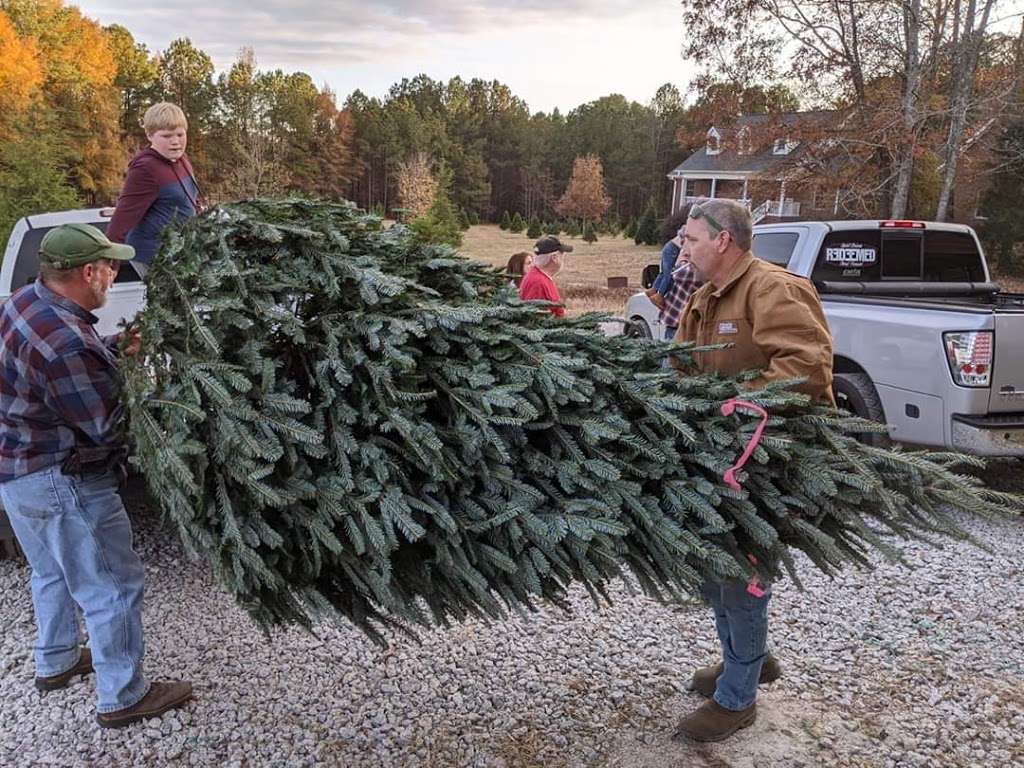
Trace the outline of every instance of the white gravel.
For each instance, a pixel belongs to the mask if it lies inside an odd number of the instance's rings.
[[[93,721],[93,677],[77,680],[67,690],[41,695],[32,687],[34,625],[25,564],[0,559],[0,766],[184,765],[195,766],[566,766],[792,768],[799,766],[1024,766],[1024,520],[964,521],[995,553],[955,544],[942,551],[913,546],[909,551],[916,570],[884,565],[872,573],[849,572],[833,582],[805,567],[807,594],[779,584],[772,608],[772,646],[784,665],[784,677],[760,696],[758,723],[726,743],[696,748],[670,740],[674,720],[701,701],[683,690],[692,668],[714,662],[718,647],[709,613],[699,605],[668,607],[617,590],[615,606],[599,610],[577,593],[574,616],[552,610],[490,626],[474,623],[422,636],[422,645],[397,636],[389,650],[381,651],[348,626],[321,626],[318,638],[296,630],[279,633],[268,641],[199,564],[186,561],[178,545],[148,512],[135,515],[138,548],[148,568],[145,619],[149,675],[193,680],[197,699],[184,710],[120,731],[103,731]]]

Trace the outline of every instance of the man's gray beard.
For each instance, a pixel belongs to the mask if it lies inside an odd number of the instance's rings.
[[[101,293],[100,290],[90,285],[93,295],[96,310],[106,305],[108,298],[108,294],[109,290]]]

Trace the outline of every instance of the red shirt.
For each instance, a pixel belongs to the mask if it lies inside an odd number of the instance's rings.
[[[560,294],[552,278],[539,268],[531,267],[524,276],[519,289],[519,295],[522,300],[543,300],[561,304]],[[565,307],[552,307],[551,312],[557,317],[563,317],[565,313]]]

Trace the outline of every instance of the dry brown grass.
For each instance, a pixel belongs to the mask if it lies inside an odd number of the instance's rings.
[[[591,311],[603,311],[621,315],[627,297],[641,288],[641,274],[645,265],[659,263],[660,248],[651,246],[637,246],[632,241],[622,237],[603,236],[595,244],[587,243],[581,239],[560,235],[560,239],[574,246],[574,251],[567,257],[564,270],[555,278],[570,315]],[[468,257],[502,268],[515,252],[531,250],[535,241],[522,233],[516,234],[504,231],[495,225],[480,225],[472,227],[465,233],[461,252]],[[608,289],[606,280],[612,276],[628,277],[629,289]]]

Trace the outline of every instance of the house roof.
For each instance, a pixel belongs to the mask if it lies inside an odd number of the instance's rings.
[[[749,114],[738,117],[733,126],[727,131],[715,126],[715,130],[722,137],[720,153],[708,155],[706,144],[694,152],[670,173],[670,177],[683,174],[707,172],[759,173],[786,161],[792,161],[793,152],[786,155],[775,155],[772,142],[752,152],[739,154],[733,142],[726,141],[727,136],[733,137],[745,127],[760,126],[770,126],[776,128],[819,125],[841,119],[841,112],[821,110],[814,111],[774,114]]]

